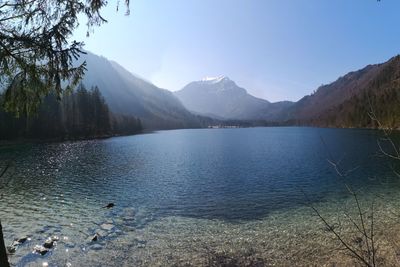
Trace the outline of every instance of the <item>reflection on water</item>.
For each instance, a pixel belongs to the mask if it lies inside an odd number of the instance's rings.
[[[41,144],[31,144],[4,146],[0,148],[0,161],[3,165],[12,158],[14,165],[3,180],[9,181],[3,189],[0,212],[7,244],[11,244],[15,237],[29,236],[30,240],[20,245],[11,257],[12,263],[18,266],[41,266],[44,262],[51,266],[108,266],[112,263],[122,266],[143,265],[203,264],[209,250],[224,250],[233,252],[252,248],[258,256],[267,259],[267,263],[283,265],[297,259],[298,264],[308,265],[312,261],[335,261],[331,252],[332,246],[337,246],[334,240],[328,239],[321,224],[304,204],[305,195],[329,217],[335,218],[337,211],[351,201],[326,158],[340,160],[342,169],[354,169],[345,180],[356,188],[363,189],[365,200],[382,195],[380,211],[387,215],[398,207],[399,183],[388,166],[388,160],[376,157],[378,133],[374,131],[303,128],[252,128],[248,129],[221,129],[164,131],[151,134],[102,140]],[[32,252],[35,245],[41,245],[52,235],[60,238],[44,257]],[[111,209],[101,208],[111,201],[117,205]],[[389,220],[383,220],[381,224],[390,224]]]

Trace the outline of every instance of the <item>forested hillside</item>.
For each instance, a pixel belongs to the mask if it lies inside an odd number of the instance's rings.
[[[400,128],[400,56],[397,56],[382,64],[370,65],[360,70],[349,73],[330,84],[322,86],[313,94],[305,97],[296,103],[286,111],[288,118],[285,124],[308,125],[331,127],[344,127],[373,128],[383,127],[384,128]]]
[[[103,137],[114,135],[120,135],[133,134],[139,132],[142,128],[140,120],[134,117],[130,116],[114,114],[110,111],[98,87],[94,87],[88,91],[82,84],[77,90],[70,94],[65,93],[60,102],[53,93],[44,98],[38,109],[37,114],[30,117],[24,116],[17,118],[12,114],[7,113],[2,109],[0,109],[0,139],[32,138],[37,139],[48,139],[52,138],[63,139],[88,138]],[[4,99],[0,94],[0,102]]]
[[[375,128],[379,127],[388,128],[400,128],[400,57],[398,56],[382,66],[381,70],[374,78],[364,89],[360,94],[355,95],[348,100],[333,108],[318,118],[315,118],[312,123],[326,126],[339,127],[360,127]]]

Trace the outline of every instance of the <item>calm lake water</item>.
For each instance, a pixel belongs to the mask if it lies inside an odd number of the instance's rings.
[[[14,266],[111,266],[147,266],[206,265],[210,252],[242,255],[250,251],[267,264],[282,266],[295,265],[346,263],[346,258],[337,251],[337,243],[314,215],[307,203],[317,208],[334,223],[343,211],[353,212],[352,200],[328,159],[340,162],[339,167],[348,174],[345,181],[359,191],[365,210],[369,207],[369,201],[373,199],[381,221],[377,228],[384,248],[384,237],[398,232],[395,212],[399,210],[400,179],[395,176],[391,168],[396,168],[396,163],[380,156],[377,140],[381,135],[378,131],[367,130],[282,127],[277,128],[209,129],[163,131],[147,134],[101,140],[35,144],[4,145],[0,147],[0,165],[12,160],[12,166],[3,181],[0,215],[7,246],[16,238],[26,235],[31,238],[19,247],[9,258]],[[51,235],[59,238],[56,246],[43,256],[32,252],[36,245],[41,245]],[[101,208],[110,202],[116,203],[113,209]],[[396,255],[398,248],[387,248],[386,252]],[[96,242],[90,240],[95,233],[101,235]]]

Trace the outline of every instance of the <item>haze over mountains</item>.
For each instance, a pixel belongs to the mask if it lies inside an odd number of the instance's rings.
[[[150,83],[133,75],[117,63],[91,53],[87,51],[87,54],[81,57],[81,60],[86,60],[87,66],[87,71],[82,82],[89,88],[92,86],[97,85],[105,98],[112,111],[117,114],[132,115],[140,118],[144,127],[148,129],[160,129],[183,128],[202,127],[203,123],[200,117],[190,113],[174,95],[169,90],[161,89]]]
[[[190,83],[174,94],[176,95],[187,109],[193,112],[214,117],[225,119],[258,120],[265,120],[272,121],[279,120],[278,114],[285,108],[289,107],[293,103],[288,101],[273,103],[263,99],[257,98],[249,94],[245,89],[238,86],[235,82],[224,76],[210,78],[206,78],[200,81]]]
[[[245,125],[254,125],[254,121],[262,122],[266,125],[305,125],[343,127],[373,127],[377,124],[369,117],[369,113],[373,108],[377,116],[385,125],[399,125],[400,111],[397,107],[400,100],[399,88],[400,68],[400,57],[395,57],[385,63],[368,66],[360,70],[349,73],[330,84],[319,87],[312,95],[305,96],[297,102],[284,101],[273,103],[253,96],[227,77],[223,76],[208,78],[190,83],[180,90],[173,93],[167,90],[159,88],[147,81],[136,76],[125,69],[117,63],[95,55],[89,52],[83,59],[87,61],[87,72],[83,82],[88,87],[97,85],[100,89],[110,107],[113,112],[139,117],[146,129],[163,129],[205,127],[209,125],[224,123],[224,120],[232,120],[228,124],[233,124],[232,119],[237,124],[249,122]]]

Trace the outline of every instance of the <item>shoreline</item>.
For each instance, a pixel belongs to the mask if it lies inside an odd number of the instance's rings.
[[[390,131],[392,133],[400,133],[400,128],[395,129],[364,127],[334,127],[326,126],[304,125],[273,125],[263,126],[259,125],[257,126],[249,126],[227,127],[209,127],[187,128],[161,129],[145,129],[135,133],[129,134],[114,134],[97,136],[85,137],[75,137],[71,138],[67,137],[51,138],[26,138],[8,139],[0,140],[0,147],[4,146],[22,144],[31,144],[50,143],[65,142],[69,141],[73,142],[78,141],[83,141],[98,140],[107,139],[115,137],[119,137],[139,135],[146,134],[154,133],[158,131],[184,130],[203,129],[211,130],[224,129],[230,129],[253,128],[284,128],[288,127],[299,128],[308,128],[331,129],[356,130]]]
[[[97,140],[108,139],[114,137],[130,136],[148,133],[149,132],[144,131],[140,131],[140,132],[129,134],[117,134],[107,135],[97,136],[85,137],[81,137],[67,138],[69,137],[61,138],[43,138],[45,139],[37,138],[24,138],[10,139],[0,140],[0,147],[3,146],[11,145],[26,144],[30,144],[30,143],[34,144],[49,143],[66,142],[71,141],[71,142],[80,141],[84,141]]]

